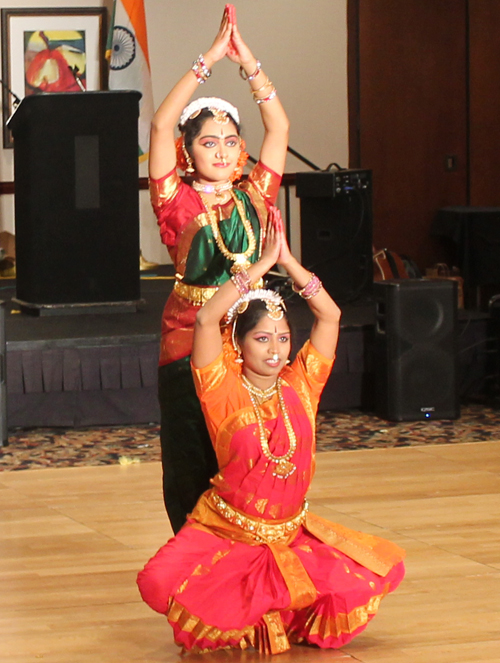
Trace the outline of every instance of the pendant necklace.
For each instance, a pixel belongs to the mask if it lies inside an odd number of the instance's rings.
[[[250,383],[246,376],[242,375],[242,381],[249,394],[257,421],[259,433],[260,445],[264,456],[270,461],[276,464],[272,475],[279,479],[284,479],[288,477],[296,471],[296,465],[290,461],[296,450],[297,446],[297,441],[284,400],[282,392],[282,379],[279,377],[274,385],[266,390],[262,390]],[[267,400],[277,393],[279,405],[283,418],[289,441],[289,451],[282,456],[276,456],[270,451],[267,433],[260,410],[259,405]]]
[[[223,240],[219,229],[217,215],[203,195],[203,191],[197,191],[205,207],[216,244],[220,251],[226,258],[234,263],[230,270],[232,274],[248,269],[251,265],[249,258],[254,252],[257,244],[251,223],[246,215],[243,202],[239,199],[231,188],[229,193],[233,199],[247,237],[248,247],[245,252],[240,253],[230,252],[226,246]]]

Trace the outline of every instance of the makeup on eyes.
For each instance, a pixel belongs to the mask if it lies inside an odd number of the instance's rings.
[[[290,340],[291,332],[284,332],[280,333],[276,330],[274,333],[268,332],[254,332],[253,336],[256,340],[263,339],[270,340],[273,336],[277,335],[281,341],[282,338],[284,342]]]
[[[210,136],[204,136],[199,139],[200,143],[203,145],[210,142],[217,143],[222,139],[226,144],[229,142],[233,142],[235,147],[238,142],[238,135],[232,135],[224,137]]]

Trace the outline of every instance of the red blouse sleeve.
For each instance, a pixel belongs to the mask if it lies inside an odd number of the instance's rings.
[[[182,229],[199,214],[205,212],[199,197],[191,187],[182,181],[175,169],[162,178],[156,180],[149,178],[149,186],[151,202],[160,228],[160,233],[163,243],[172,251],[176,245],[177,238]]]

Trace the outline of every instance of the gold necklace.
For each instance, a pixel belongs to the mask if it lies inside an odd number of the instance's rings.
[[[246,376],[242,374],[241,376],[245,387],[256,399],[259,405],[273,397],[277,392],[277,383],[275,382],[272,386],[265,390],[260,389],[251,383]]]
[[[217,215],[203,195],[201,191],[198,192],[206,210],[215,241],[221,253],[229,260],[235,262],[230,271],[234,274],[244,269],[248,269],[252,263],[247,259],[254,253],[256,246],[256,240],[251,223],[246,216],[243,202],[237,197],[232,189],[230,192],[243,225],[248,241],[248,247],[246,251],[242,253],[234,253],[229,251],[225,245],[218,227]]]
[[[276,456],[270,451],[269,444],[264,424],[257,399],[254,391],[265,393],[270,389],[263,391],[253,386],[250,390],[247,385],[248,382],[243,375],[243,384],[248,391],[256,417],[259,431],[259,436],[261,448],[264,455],[268,460],[276,464],[276,467],[272,475],[279,479],[284,479],[288,477],[296,471],[296,465],[290,461],[296,450],[297,446],[297,441],[284,400],[281,387],[282,383],[280,376],[271,389],[276,389],[278,395],[279,405],[283,418],[289,441],[289,449],[287,453],[282,456]]]

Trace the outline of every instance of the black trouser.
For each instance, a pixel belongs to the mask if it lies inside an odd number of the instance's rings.
[[[191,512],[202,493],[210,487],[210,480],[218,470],[217,462],[194,385],[189,361],[191,357],[187,357],[159,368],[159,397],[161,412],[161,438],[164,501],[174,533],[178,532],[185,523],[187,514]]]

